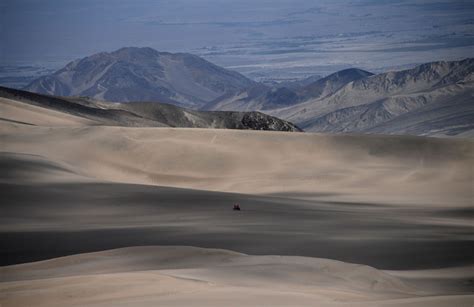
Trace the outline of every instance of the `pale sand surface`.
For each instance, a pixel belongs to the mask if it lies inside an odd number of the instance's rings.
[[[389,306],[471,306],[474,296],[467,293],[438,295],[434,294],[428,289],[418,289],[415,285],[406,283],[401,279],[371,267],[325,259],[290,256],[253,256],[222,250],[176,246],[172,247],[139,247],[76,255],[38,262],[1,268],[1,298],[5,306],[24,306],[32,304],[36,306],[157,306],[243,306]]]
[[[3,201],[0,222],[1,265],[22,264],[0,268],[1,306],[157,306],[249,306],[472,306],[473,276],[473,141],[391,136],[334,136],[314,134],[200,129],[93,127],[80,119],[21,108],[14,103],[2,101],[2,110],[8,109],[8,119],[0,122],[1,155],[0,195]],[[165,245],[169,247],[139,247],[87,254],[76,254],[139,245]],[[237,251],[209,250],[169,245],[182,245],[224,249]],[[231,211],[234,202],[240,202],[242,212]],[[73,256],[26,264],[65,255]]]
[[[95,127],[34,127],[20,124],[2,123],[0,127],[0,136],[3,141],[1,151],[39,155],[53,161],[67,165],[75,173],[101,180],[128,183],[134,183],[253,194],[272,194],[295,198],[313,198],[321,194],[337,194],[337,200],[362,201],[434,206],[471,206],[473,197],[472,186],[474,155],[474,145],[472,141],[389,136],[333,136],[313,134],[202,129]]]
[[[53,127],[62,126],[80,126],[98,124],[93,121],[69,114],[24,103],[14,100],[0,97],[0,121],[10,121],[32,125],[39,126],[49,126]]]

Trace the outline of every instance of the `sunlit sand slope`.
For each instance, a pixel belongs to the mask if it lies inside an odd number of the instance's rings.
[[[3,141],[2,150],[8,152],[35,154],[65,165],[78,174],[102,180],[253,194],[275,194],[309,198],[321,193],[338,195],[339,199],[426,205],[437,205],[468,206],[472,204],[473,152],[473,142],[466,140],[452,140],[416,137],[376,136],[333,136],[313,134],[202,129],[92,127],[35,127],[4,122],[0,127],[0,136]]]

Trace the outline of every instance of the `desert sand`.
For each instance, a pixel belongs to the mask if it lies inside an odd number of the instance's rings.
[[[23,108],[20,102],[2,101],[0,105],[1,175],[2,214],[0,218],[1,265],[0,272],[0,303],[4,306],[180,306],[185,305],[214,306],[473,306],[472,222],[474,146],[471,140],[391,136],[338,135],[203,129],[135,128],[97,126],[85,120],[38,108]],[[243,211],[234,212],[231,205],[240,202]]]
[[[63,257],[29,264],[17,265],[2,268],[1,298],[5,306],[63,306],[67,305],[88,306],[228,306],[259,306],[263,305],[280,306],[471,306],[474,296],[466,294],[440,295],[425,287],[420,289],[410,278],[403,280],[371,267],[325,259],[290,256],[251,256],[224,250],[176,246],[169,247],[135,247]]]
[[[65,166],[74,173],[104,181],[178,187],[214,191],[220,191],[262,195],[274,194],[308,198],[325,194],[337,194],[339,199],[420,205],[445,205],[448,201],[453,206],[470,206],[472,198],[472,168],[474,142],[467,140],[439,139],[401,136],[325,135],[321,134],[207,129],[135,128],[91,126],[74,119],[74,127],[65,123],[61,126],[54,125],[40,113],[41,117],[26,109],[15,116],[10,116],[9,120],[28,124],[3,122],[1,127],[2,151],[38,155]]]

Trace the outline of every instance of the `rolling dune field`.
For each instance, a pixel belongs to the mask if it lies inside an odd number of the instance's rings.
[[[110,127],[37,107],[22,108],[22,102],[2,101],[0,111],[9,117],[0,119],[1,164],[0,189],[2,205],[0,229],[1,256],[0,279],[0,305],[5,306],[180,306],[185,305],[208,306],[472,306],[474,284],[472,220],[474,147],[471,140],[396,136],[332,135],[301,133],[204,129]],[[232,211],[233,203],[241,204],[242,211]]]

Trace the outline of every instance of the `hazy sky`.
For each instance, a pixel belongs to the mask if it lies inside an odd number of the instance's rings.
[[[74,59],[102,51],[110,51],[126,46],[149,46],[158,50],[192,52],[220,65],[235,69],[255,78],[273,76],[299,76],[316,73],[325,74],[341,68],[355,66],[376,71],[394,67],[436,60],[448,60],[474,56],[474,1],[422,0],[417,1],[391,0],[350,0],[344,1],[302,0],[81,0],[1,0],[0,40],[0,65],[37,65],[49,67],[58,67]]]

